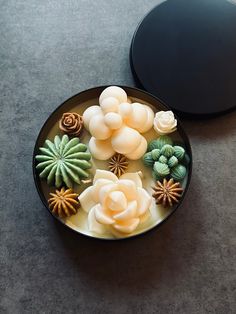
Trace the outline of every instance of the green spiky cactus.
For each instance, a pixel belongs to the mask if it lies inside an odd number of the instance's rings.
[[[91,154],[87,151],[87,147],[85,144],[81,143],[78,137],[70,139],[67,135],[63,135],[61,139],[57,134],[53,142],[47,139],[45,142],[44,147],[39,148],[41,154],[35,157],[38,162],[36,169],[40,172],[39,176],[43,179],[47,179],[47,183],[50,185],[54,184],[58,188],[64,184],[70,188],[73,186],[73,182],[79,184],[81,183],[81,179],[89,177],[87,170],[91,168],[92,164],[88,161],[91,159]]]

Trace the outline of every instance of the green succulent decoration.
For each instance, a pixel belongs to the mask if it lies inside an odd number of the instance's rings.
[[[91,168],[92,164],[88,161],[91,159],[91,154],[87,151],[87,147],[85,144],[81,143],[78,137],[70,139],[67,135],[63,135],[61,139],[57,134],[53,142],[47,139],[45,142],[44,147],[40,147],[39,149],[41,153],[40,155],[36,155],[35,159],[39,162],[36,168],[40,173],[40,178],[47,179],[47,183],[50,185],[54,184],[58,188],[64,184],[70,188],[73,186],[73,182],[79,184],[81,183],[81,179],[89,177],[87,170]]]
[[[182,181],[186,175],[187,171],[186,166],[189,162],[189,157],[182,146],[178,145],[174,145],[173,140],[168,136],[164,135],[156,139],[149,142],[147,152],[143,157],[143,161],[146,166],[153,169],[153,176],[156,180],[160,180],[165,178],[170,177],[177,181]]]

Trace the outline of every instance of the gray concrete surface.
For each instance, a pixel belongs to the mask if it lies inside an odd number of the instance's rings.
[[[203,121],[184,121],[184,125],[190,137],[193,149],[194,163],[192,182],[185,202],[172,218],[159,229],[143,237],[125,242],[109,243],[95,241],[78,236],[65,229],[53,220],[41,203],[34,186],[31,168],[32,151],[38,133],[47,116],[65,99],[83,89],[102,84],[121,84],[134,85],[130,70],[128,57],[130,41],[137,24],[143,15],[159,1],[151,0],[67,0],[39,0],[0,0],[0,7],[0,144],[0,196],[0,313],[145,313],[178,313],[182,314],[209,313],[227,314],[236,312],[236,277],[235,270],[236,242],[236,190],[235,186],[236,168],[236,112],[215,119]]]

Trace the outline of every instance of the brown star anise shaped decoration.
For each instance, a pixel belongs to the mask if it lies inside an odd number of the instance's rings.
[[[129,163],[127,159],[124,155],[117,153],[112,157],[110,158],[109,163],[109,170],[119,177],[123,174],[124,174],[127,168]]]
[[[172,206],[174,202],[177,203],[179,202],[179,198],[181,197],[183,190],[181,187],[179,182],[175,183],[173,179],[171,178],[170,180],[164,179],[162,184],[160,181],[156,181],[156,185],[157,186],[153,187],[154,192],[152,195],[156,200],[157,205],[158,204],[163,204],[164,207],[168,206]]]

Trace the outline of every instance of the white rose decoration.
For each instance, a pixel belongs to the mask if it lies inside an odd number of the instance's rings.
[[[93,186],[88,187],[85,191],[82,192],[78,198],[82,207],[88,214],[88,224],[89,230],[100,234],[104,233],[107,227],[108,226],[122,233],[128,234],[134,231],[138,227],[141,218],[145,217],[151,204],[151,197],[142,186],[142,182],[138,174],[139,173],[126,173],[119,178],[111,172],[103,170],[97,170],[93,182]]]
[[[173,132],[176,130],[177,122],[174,115],[172,111],[161,111],[157,112],[154,118],[154,128],[157,133],[161,135],[168,134]]]

